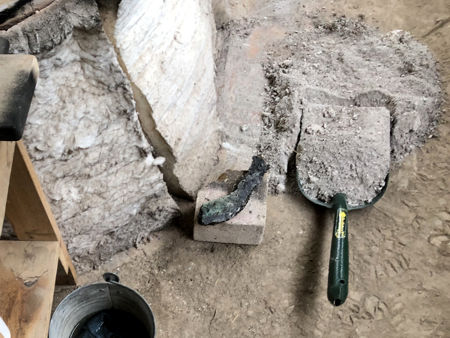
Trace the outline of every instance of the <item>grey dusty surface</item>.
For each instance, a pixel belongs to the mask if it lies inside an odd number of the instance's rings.
[[[297,192],[267,196],[267,221],[263,243],[255,247],[193,241],[191,232],[193,211],[180,221],[180,227],[171,227],[151,235],[150,241],[117,255],[96,270],[80,275],[80,284],[100,281],[102,272],[113,271],[119,274],[123,283],[137,290],[150,302],[156,317],[159,337],[409,337],[447,337],[450,330],[450,291],[447,284],[450,279],[450,215],[449,194],[450,146],[449,105],[445,102],[442,122],[424,146],[414,150],[392,170],[386,194],[375,206],[353,212],[351,218],[350,283],[352,287],[347,302],[339,308],[330,307],[326,297],[330,236],[332,217],[328,212],[314,206]],[[269,17],[275,13],[285,12],[284,17],[293,16],[301,23],[312,19],[329,21],[333,13],[355,19],[362,14],[368,24],[380,27],[382,34],[397,29],[409,30],[415,38],[429,47],[440,64],[443,91],[450,94],[450,24],[443,24],[450,15],[448,0],[377,0],[347,0],[294,2],[254,0],[237,4],[233,1],[220,1],[221,6],[230,5],[221,12],[234,17],[257,15]],[[56,304],[68,290],[58,289]],[[254,125],[248,124],[248,133]],[[288,184],[296,181],[288,178]]]
[[[386,177],[389,172],[390,162],[390,112],[385,108],[332,106],[316,104],[304,107],[301,123],[300,137],[296,153],[296,166],[299,182],[305,195],[313,199],[328,203],[338,193],[344,193],[347,197],[347,202],[350,208],[360,206],[371,202],[381,190],[385,184]]]
[[[260,244],[263,240],[266,221],[267,199],[267,174],[262,176],[262,180],[252,193],[246,205],[237,215],[230,219],[213,225],[204,225],[199,223],[199,216],[201,207],[206,203],[224,196],[230,193],[243,178],[244,172],[240,171],[228,171],[220,176],[217,180],[199,191],[196,202],[194,218],[193,237],[195,240],[212,242],[254,245]]]
[[[209,201],[205,203],[201,206],[198,220],[201,225],[211,225],[227,221],[232,218],[242,210],[246,205],[252,194],[258,187],[261,183],[265,174],[269,168],[265,162],[261,157],[254,156],[250,168],[243,175],[239,181],[235,183],[232,191],[226,195]]]
[[[293,155],[302,118],[302,111],[312,104],[320,104],[334,106],[378,107],[388,109],[391,116],[391,158],[393,164],[399,163],[404,156],[431,137],[439,115],[442,98],[436,62],[427,47],[416,41],[407,31],[395,30],[384,34],[364,22],[361,18],[350,18],[311,14],[302,20],[286,22],[287,30],[284,38],[274,42],[267,49],[267,59],[264,64],[265,75],[268,81],[266,107],[263,113],[264,126],[260,140],[260,151],[272,168],[271,191],[285,191],[285,180],[289,159]]]

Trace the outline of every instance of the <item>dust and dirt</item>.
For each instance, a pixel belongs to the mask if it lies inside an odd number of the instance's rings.
[[[309,27],[304,24],[300,27],[295,23],[284,39],[273,44],[267,51],[268,59],[264,66],[266,76],[268,80],[266,108],[263,118],[264,127],[261,139],[260,152],[265,155],[273,169],[271,183],[271,192],[281,192],[285,190],[285,182],[289,158],[294,151],[302,119],[302,112],[312,105],[328,105],[336,110],[340,107],[376,107],[389,109],[391,117],[391,158],[393,163],[398,163],[408,153],[425,142],[431,136],[438,120],[442,98],[436,62],[428,48],[417,41],[407,32],[397,30],[384,34],[364,23],[361,18],[351,19],[342,16],[329,19],[312,19]],[[358,144],[354,144],[353,152],[358,152]],[[349,130],[353,130],[354,126],[349,125]]]
[[[446,337],[450,331],[450,295],[448,285],[450,278],[450,211],[449,198],[450,182],[448,175],[450,168],[450,125],[444,122],[438,126],[439,133],[423,146],[412,151],[391,173],[389,187],[384,196],[375,206],[351,213],[350,228],[350,288],[347,302],[336,309],[326,300],[326,286],[332,218],[324,209],[316,207],[297,194],[287,193],[269,197],[264,243],[255,247],[197,242],[192,240],[190,229],[193,214],[181,220],[182,227],[171,227],[153,234],[149,243],[119,254],[98,269],[80,276],[80,285],[99,281],[102,273],[109,270],[119,274],[123,283],[139,291],[151,305],[156,318],[158,337],[390,337]],[[355,17],[363,13],[368,23],[379,26],[383,32],[399,29],[410,30],[416,38],[429,46],[441,64],[443,87],[450,94],[450,25],[439,26],[441,21],[450,15],[450,3],[446,0],[378,0],[305,1],[284,11],[300,17],[335,13]],[[247,13],[260,7],[266,12],[279,11],[281,1],[258,0],[246,7]],[[67,290],[58,289],[54,303],[59,302]],[[444,119],[448,120],[449,104],[445,103]]]
[[[345,193],[349,207],[359,207],[371,202],[380,192],[384,186],[390,165],[390,113],[385,107],[358,107],[330,106],[317,104],[307,106],[303,110],[300,138],[297,150],[296,165],[299,180],[303,193],[311,199],[329,203],[337,193]]]

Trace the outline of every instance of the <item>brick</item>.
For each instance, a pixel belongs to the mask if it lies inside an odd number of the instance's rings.
[[[260,185],[252,194],[245,208],[233,218],[227,221],[213,225],[202,225],[198,223],[198,216],[201,205],[206,202],[213,200],[226,195],[232,191],[235,185],[242,176],[244,172],[240,171],[228,171],[220,176],[218,180],[210,184],[198,192],[194,220],[194,240],[203,241],[225,243],[256,245],[260,244],[263,238],[266,221],[267,197],[267,188],[268,174],[265,175]]]

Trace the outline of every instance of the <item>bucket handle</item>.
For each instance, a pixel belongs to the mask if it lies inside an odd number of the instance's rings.
[[[103,278],[106,282],[111,283],[119,283],[120,281],[119,276],[115,274],[110,272],[107,272],[103,274]]]

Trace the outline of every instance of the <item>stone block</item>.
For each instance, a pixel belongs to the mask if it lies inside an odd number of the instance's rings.
[[[139,111],[143,128],[159,155],[167,159],[162,169],[171,192],[177,195],[194,197],[215,163],[219,146],[219,124],[216,114],[216,103],[214,51],[215,27],[210,1],[184,0],[165,1],[123,0],[119,6],[115,28],[115,40],[122,59],[131,80],[141,93],[140,99],[149,103],[151,109],[147,111]]]
[[[259,187],[256,188],[245,207],[241,212],[231,219],[227,221],[213,225],[201,225],[198,221],[198,214],[203,203],[213,200],[226,195],[233,190],[237,182],[241,179],[243,171],[228,171],[220,176],[218,180],[210,184],[199,191],[197,196],[194,223],[194,239],[200,241],[255,245],[261,244],[263,238],[266,221],[267,183],[267,173],[264,177]]]

